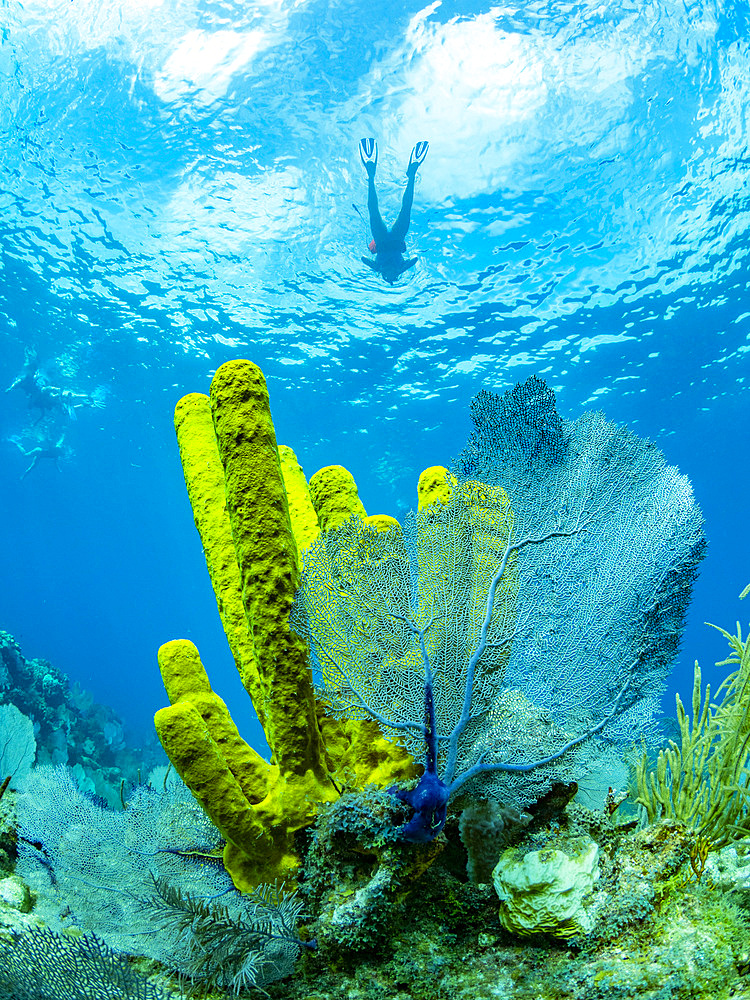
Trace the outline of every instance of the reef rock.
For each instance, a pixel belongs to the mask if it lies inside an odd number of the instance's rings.
[[[522,855],[514,847],[505,851],[492,873],[494,886],[500,899],[500,921],[507,931],[524,936],[544,932],[559,938],[568,938],[589,932],[593,925],[586,904],[599,877],[598,859],[599,851],[597,844],[589,838],[581,837],[567,842],[565,850],[547,849],[532,851]]]

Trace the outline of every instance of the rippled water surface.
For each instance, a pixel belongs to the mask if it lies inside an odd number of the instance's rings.
[[[750,298],[748,294],[750,9],[745,3],[453,3],[164,0],[31,0],[2,3],[0,209],[2,266],[0,364],[6,386],[23,367],[25,345],[36,348],[47,381],[82,395],[76,418],[54,414],[35,425],[19,389],[0,397],[4,575],[0,627],[16,633],[28,655],[46,656],[143,724],[162,699],[153,650],[168,638],[187,634],[198,642],[219,687],[235,683],[186,501],[171,428],[173,402],[185,391],[205,391],[214,368],[231,357],[251,357],[267,373],[278,437],[295,448],[309,474],[323,464],[343,463],[355,474],[367,510],[397,513],[412,501],[419,470],[455,456],[468,432],[468,400],[481,387],[504,389],[536,372],[554,388],[564,417],[595,406],[654,440],[694,483],[711,542],[675,683],[685,689],[697,654],[708,668],[724,651],[701,623],[748,617],[736,596],[750,578],[747,534]],[[431,150],[420,172],[408,243],[419,264],[391,288],[360,264],[368,242],[365,177],[356,152],[359,137],[378,137],[380,206],[389,222],[397,212],[410,148],[428,138]],[[25,449],[47,431],[65,437],[60,471],[44,461],[22,481]]]

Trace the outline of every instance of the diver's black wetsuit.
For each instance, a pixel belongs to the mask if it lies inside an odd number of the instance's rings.
[[[410,215],[413,203],[416,172],[427,154],[428,146],[427,141],[421,141],[413,148],[406,172],[407,181],[398,218],[391,228],[387,228],[380,213],[375,183],[375,175],[377,160],[377,145],[374,139],[363,139],[360,143],[360,153],[368,178],[368,209],[373,242],[371,249],[375,254],[374,260],[362,256],[361,261],[381,276],[392,285],[398,277],[417,263],[417,257],[404,260],[406,249],[405,237],[410,227]]]
[[[368,164],[368,208],[371,230],[376,249],[375,261],[362,256],[362,261],[373,270],[381,274],[385,280],[391,283],[402,273],[417,264],[417,257],[404,261],[403,255],[406,251],[405,237],[410,225],[410,216],[413,200],[417,165],[408,174],[408,179],[399,214],[396,221],[389,231],[380,214],[375,183],[375,166]]]

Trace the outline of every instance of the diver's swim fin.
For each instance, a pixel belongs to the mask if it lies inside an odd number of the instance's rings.
[[[363,164],[367,169],[368,164],[372,164],[374,168],[377,163],[378,152],[376,139],[372,138],[362,138],[359,143],[360,156]]]
[[[414,172],[422,163],[426,157],[429,147],[429,143],[426,141],[419,141],[412,149],[409,163],[407,169],[407,175],[413,168]]]

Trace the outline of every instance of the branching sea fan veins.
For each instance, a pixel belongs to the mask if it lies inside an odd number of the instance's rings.
[[[670,662],[676,653],[691,586],[705,546],[701,518],[688,481],[666,464],[660,450],[594,412],[569,423],[557,416],[553,391],[533,377],[501,397],[481,391],[472,403],[474,430],[440,499],[409,514],[402,530],[375,531],[357,519],[321,536],[307,553],[292,623],[308,640],[330,711],[339,717],[371,718],[425,764],[425,772],[415,788],[395,792],[413,808],[413,816],[400,833],[407,840],[430,840],[443,826],[448,799],[460,791],[489,794],[518,809],[530,805],[558,781],[572,780],[591,770],[605,749],[628,746],[649,728]]]

